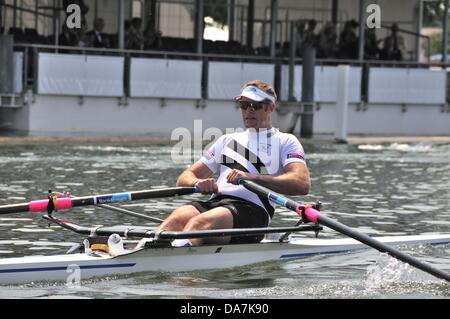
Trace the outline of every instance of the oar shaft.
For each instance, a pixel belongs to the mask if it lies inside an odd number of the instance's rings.
[[[266,197],[271,201],[276,203],[287,208],[295,211],[299,206],[303,206],[298,203],[292,200],[279,195],[264,187],[256,183],[245,180],[239,180],[239,184],[243,185],[244,187],[253,192]]]
[[[381,252],[387,253],[391,256],[437,277],[445,280],[450,282],[450,275],[447,273],[441,270],[431,266],[431,265],[411,256],[404,253],[388,245],[376,240],[365,234],[357,231],[347,226],[337,222],[321,214],[317,216],[317,220],[320,224],[328,227],[348,236],[357,240],[371,247],[376,249]]]
[[[278,194],[262,186],[250,181],[244,180],[240,180],[239,183],[249,190],[255,193],[266,197],[270,200],[296,212],[301,216],[304,217],[313,222],[321,224],[348,236],[382,252],[387,253],[392,256],[415,267],[444,280],[450,282],[450,275],[430,265],[400,251],[392,247],[378,241],[365,234],[359,232],[349,227],[320,214],[320,212],[312,208],[296,202]]]
[[[56,210],[63,210],[74,207],[105,204],[131,201],[154,198],[166,197],[191,194],[199,191],[194,187],[171,187],[173,188],[155,189],[130,192],[107,194],[90,196],[67,198],[58,198],[56,201]],[[25,212],[39,213],[40,212],[47,212],[49,200],[41,200],[17,204],[0,206],[0,215],[5,214]]]
[[[22,203],[20,204],[16,204],[6,205],[0,206],[0,215],[3,214],[7,214],[23,212],[28,212],[29,210],[29,203]]]
[[[106,210],[117,212],[131,216],[140,218],[152,221],[153,222],[163,223],[163,220],[158,218],[149,216],[131,211],[123,208],[113,206],[105,204],[99,204],[97,206]],[[60,194],[63,196],[71,198],[77,197],[67,194]]]

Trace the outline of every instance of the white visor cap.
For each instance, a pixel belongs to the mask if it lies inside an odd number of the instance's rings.
[[[268,100],[275,104],[275,97],[270,95],[262,90],[254,86],[247,86],[242,90],[241,94],[236,97],[235,99],[237,100],[241,97],[246,97],[254,101],[261,102],[265,100]]]

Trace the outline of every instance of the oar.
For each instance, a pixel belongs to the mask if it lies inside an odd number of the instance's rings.
[[[434,267],[427,263],[415,258],[376,240],[367,235],[357,231],[351,228],[325,216],[315,209],[307,205],[303,205],[292,200],[275,193],[268,189],[251,181],[240,179],[237,184],[242,185],[249,190],[259,195],[266,197],[271,201],[279,204],[289,209],[294,211],[302,217],[312,222],[321,224],[357,240],[384,253],[387,253],[393,257],[407,263],[432,275],[450,282],[450,275],[447,273]]]
[[[106,210],[114,211],[117,212],[131,216],[140,218],[152,221],[153,222],[163,223],[163,220],[158,218],[149,216],[131,211],[126,209],[113,206],[105,204],[99,204],[97,206]],[[65,193],[64,193],[60,195],[62,195],[66,197],[72,198],[76,197]]]
[[[28,212],[34,213],[45,212],[51,213],[53,211],[70,209],[74,207],[96,205],[131,201],[154,198],[166,197],[191,194],[199,191],[196,187],[171,187],[173,188],[168,188],[137,191],[89,196],[68,198],[68,197],[41,200],[24,203],[0,206],[0,215],[13,213]]]

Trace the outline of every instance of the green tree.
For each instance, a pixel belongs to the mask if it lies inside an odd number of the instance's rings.
[[[438,27],[442,25],[442,21],[444,13],[444,9],[445,9],[443,0],[440,0],[436,1],[427,1],[423,2],[423,26],[426,27]]]
[[[431,50],[430,55],[439,54],[443,51],[441,51],[442,45],[442,35],[443,34],[439,33],[431,36]],[[423,50],[427,50],[427,43],[425,40],[422,45],[423,49]],[[448,45],[447,51],[450,53],[450,42]]]

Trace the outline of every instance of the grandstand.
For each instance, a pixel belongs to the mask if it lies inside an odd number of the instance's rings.
[[[148,134],[171,135],[174,129],[182,127],[193,131],[196,120],[202,120],[203,130],[213,127],[223,130],[241,125],[239,112],[229,111],[235,109],[232,99],[245,81],[258,78],[275,84],[279,98],[274,125],[284,130],[305,133],[304,127],[310,126],[313,134],[333,134],[336,130],[339,66],[348,65],[348,117],[346,130],[350,134],[381,135],[450,135],[450,115],[447,61],[431,61],[430,37],[422,33],[424,0],[375,0],[381,11],[381,24],[379,28],[369,28],[367,7],[373,1],[363,0],[227,0],[0,0],[0,129],[25,131],[31,134]],[[228,40],[204,39],[205,22],[213,19],[228,32]],[[67,27],[69,4],[77,4],[81,9],[81,27],[73,29]],[[306,51],[313,48],[313,76],[307,79]],[[305,99],[304,90],[311,90],[311,99]],[[441,41],[446,48],[448,40],[445,35]],[[442,23],[446,29],[447,13]],[[309,126],[302,119],[310,119]]]

